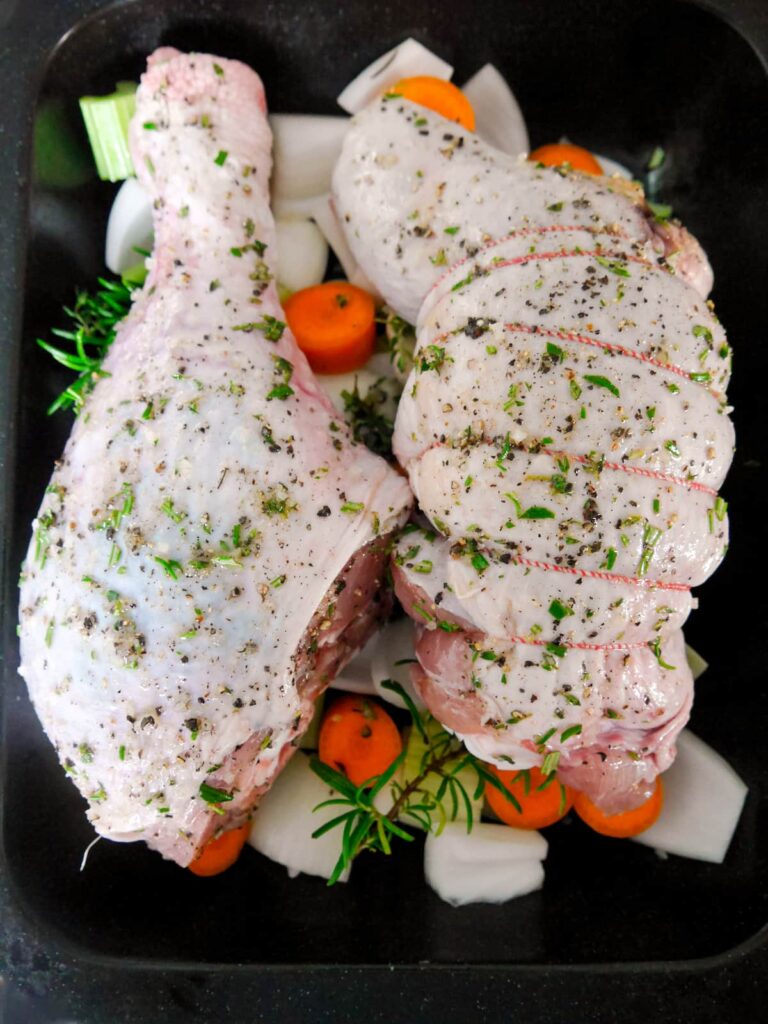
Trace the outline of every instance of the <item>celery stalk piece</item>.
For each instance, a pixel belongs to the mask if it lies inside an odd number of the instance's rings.
[[[405,756],[399,781],[404,786],[421,774],[424,766],[424,756],[428,748],[417,728],[411,727],[407,735]],[[483,804],[482,794],[478,799],[473,798],[477,785],[477,773],[468,765],[456,774],[456,779],[463,787],[469,797],[474,823],[480,820]],[[442,798],[441,803],[449,820],[467,823],[467,811],[463,801],[460,797],[455,808],[450,792],[446,792]],[[442,782],[442,777],[435,773],[428,773],[420,790],[410,802],[416,804],[423,803],[425,792],[435,798]],[[441,725],[429,715],[424,715],[423,719],[425,730],[431,744],[438,735],[443,732]],[[405,807],[397,820],[414,828],[420,827],[416,819],[407,813]],[[442,822],[442,816],[436,811],[431,814],[434,829],[438,829]],[[465,754],[460,751],[448,767],[453,767]]]
[[[120,82],[113,93],[106,96],[87,96],[80,99],[80,107],[99,176],[102,180],[121,181],[135,173],[128,145],[128,126],[135,112],[136,102],[135,97],[136,87],[134,83]]]
[[[128,287],[132,289],[141,287],[146,279],[147,275],[146,261],[142,260],[124,271],[121,275],[122,282]]]
[[[686,644],[686,657],[688,665],[692,673],[694,680],[698,679],[708,667],[708,664],[704,658],[690,646]]]

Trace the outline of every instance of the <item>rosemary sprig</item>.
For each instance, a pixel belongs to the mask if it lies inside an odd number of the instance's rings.
[[[62,365],[76,373],[77,377],[54,401],[47,410],[49,416],[60,409],[74,408],[75,413],[79,412],[87,396],[100,378],[108,376],[101,368],[106,352],[114,340],[116,326],[128,313],[131,303],[131,289],[120,280],[98,278],[98,289],[77,291],[74,307],[64,307],[64,312],[71,322],[70,329],[54,328],[51,333],[67,344],[59,347],[39,338],[36,343]]]
[[[321,803],[314,810],[336,806],[341,812],[318,828],[312,835],[316,838],[336,828],[342,828],[342,840],[340,856],[328,881],[329,886],[334,884],[362,851],[369,850],[390,854],[392,836],[413,842],[414,836],[396,823],[401,816],[411,818],[419,827],[439,835],[448,821],[455,821],[462,806],[466,814],[467,833],[471,832],[474,820],[472,801],[480,798],[487,783],[495,787],[522,813],[522,809],[516,798],[483,763],[467,752],[459,740],[443,729],[431,715],[422,715],[402,686],[395,681],[387,680],[381,685],[402,698],[412,718],[412,727],[417,730],[425,746],[416,775],[410,780],[398,781],[397,776],[408,751],[403,751],[382,775],[355,786],[342,774],[317,759],[311,761],[311,767],[321,780],[340,795]],[[475,771],[476,785],[472,797],[459,776],[466,767]],[[393,801],[386,813],[376,806],[376,798],[389,785]]]

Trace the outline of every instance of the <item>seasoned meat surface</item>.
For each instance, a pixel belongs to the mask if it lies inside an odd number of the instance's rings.
[[[315,380],[283,319],[274,281],[275,229],[268,203],[271,140],[261,80],[240,62],[164,49],[152,55],[138,93],[130,143],[139,178],[155,202],[155,246],[148,277],[107,356],[100,379],[79,417],[45,494],[25,564],[20,603],[22,671],[38,714],[68,773],[89,803],[88,815],[101,836],[143,841],[184,865],[216,830],[242,821],[283,765],[312,714],[312,700],[364,641],[387,610],[385,537],[406,518],[411,500],[405,479],[352,439]]]
[[[398,597],[418,625],[416,684],[429,709],[478,755],[502,767],[557,766],[562,779],[586,791],[609,813],[641,803],[674,756],[674,740],[690,712],[693,686],[680,629],[694,604],[689,588],[703,583],[722,560],[728,540],[726,506],[717,493],[731,462],[734,438],[725,394],[730,374],[730,347],[706,297],[712,280],[701,248],[681,226],[655,224],[640,193],[617,181],[517,163],[429,111],[398,99],[377,102],[353,119],[334,178],[336,207],[357,260],[394,309],[417,325],[415,363],[400,402],[393,445],[433,530],[408,530],[396,547],[393,570]]]
[[[393,309],[414,324],[422,301],[430,286],[459,259],[472,256],[490,241],[529,226],[557,229],[563,225],[610,230],[647,253],[650,259],[678,269],[680,275],[705,297],[712,287],[712,272],[706,257],[696,240],[679,224],[657,224],[637,187],[621,178],[599,178],[558,168],[543,168],[498,151],[472,133],[411,102],[398,97],[374,103],[354,117],[334,173],[333,202],[356,261]]]

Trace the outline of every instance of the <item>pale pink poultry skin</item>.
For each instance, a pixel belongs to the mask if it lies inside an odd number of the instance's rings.
[[[275,229],[269,206],[270,135],[262,82],[251,69],[235,61],[162,49],[152,55],[138,92],[130,145],[139,178],[155,202],[155,247],[148,278],[106,357],[105,372],[78,418],[36,519],[20,593],[21,670],[40,719],[69,775],[89,802],[88,815],[99,835],[122,841],[141,840],[183,866],[190,862],[214,833],[243,822],[295,747],[313,712],[313,699],[386,616],[390,600],[385,581],[387,535],[407,518],[411,501],[407,483],[381,459],[355,443],[323,393],[285,323],[274,283]]]
[[[418,626],[416,685],[429,710],[478,756],[501,767],[556,766],[561,779],[584,791],[609,814],[640,804],[675,756],[674,740],[690,713],[693,685],[680,628],[695,603],[689,593],[715,570],[727,548],[727,510],[717,494],[732,458],[734,439],[724,395],[730,372],[730,347],[706,300],[713,277],[699,244],[680,225],[657,225],[638,192],[619,182],[516,162],[426,109],[395,98],[373,104],[354,118],[334,174],[334,202],[354,257],[395,311],[417,325],[415,364],[399,405],[393,447],[434,530],[407,533],[397,545],[393,570],[397,594]]]

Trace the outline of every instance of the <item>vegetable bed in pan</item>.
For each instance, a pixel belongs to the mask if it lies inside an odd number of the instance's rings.
[[[513,914],[517,913],[527,915],[531,914],[531,909],[525,910],[526,905],[537,908],[536,913],[546,912],[547,905],[554,905],[552,901],[562,902],[568,889],[566,878],[569,873],[568,869],[563,870],[570,859],[572,872],[574,863],[578,864],[583,856],[590,854],[599,861],[603,872],[607,872],[610,879],[610,871],[616,868],[618,881],[619,874],[625,874],[627,869],[633,870],[633,866],[645,865],[641,870],[647,870],[648,861],[647,856],[653,857],[650,853],[631,847],[624,843],[616,844],[622,848],[622,857],[626,857],[623,868],[618,867],[622,859],[608,849],[613,845],[610,840],[594,840],[601,845],[596,849],[588,838],[587,833],[582,830],[580,826],[566,823],[557,826],[552,835],[550,857],[548,863],[547,883],[544,892],[552,894],[543,904],[539,897],[527,897],[518,904],[511,904],[505,912],[501,909],[497,910],[487,907],[479,907],[471,911],[463,910],[455,913],[462,915],[462,919],[466,922],[463,926],[459,923],[459,931],[466,927],[471,919],[465,916],[470,913],[474,915],[485,914],[485,921],[498,920],[503,920],[497,916],[502,913]],[[418,879],[421,874],[421,870],[418,865],[418,859],[414,861],[414,857],[419,855],[413,851],[415,847],[420,846],[420,841],[410,844],[401,851],[403,858],[398,867],[393,857],[390,863],[382,858],[362,858],[355,866],[351,885],[344,887],[343,891],[334,891],[327,896],[323,896],[323,902],[328,901],[327,906],[332,907],[332,900],[342,900],[342,908],[349,905],[349,898],[356,899],[356,897],[350,897],[349,893],[359,886],[363,886],[363,892],[369,893],[369,884],[374,886],[374,890],[387,886],[387,878],[392,881],[396,878],[406,886],[406,891],[410,893],[410,904],[413,908],[420,904],[428,906],[430,904],[423,904],[425,899],[431,899],[427,896],[417,895],[418,885],[413,886],[414,878]],[[739,756],[734,757],[733,748],[728,749],[727,735],[729,731],[727,724],[724,729],[720,730],[714,726],[716,719],[721,723],[727,723],[727,702],[724,706],[722,699],[719,700],[717,708],[710,712],[712,716],[709,729],[707,725],[707,707],[705,690],[705,700],[699,721],[701,724],[699,729],[715,746],[725,750],[738,766],[740,773],[746,777],[751,787],[753,784],[752,780],[739,762]],[[616,151],[616,155],[622,158],[621,163],[629,164],[636,173],[642,171],[657,144],[661,143],[668,154],[674,154],[674,146],[673,137],[667,132],[662,131],[651,137],[646,136],[644,143],[644,151],[633,154],[625,151],[620,152]],[[240,886],[245,885],[243,871],[247,865],[263,864],[248,852],[248,856],[244,855],[240,863],[227,875],[223,876],[219,883],[216,879],[212,882],[199,882],[191,880],[197,886],[203,885],[216,886],[216,895],[218,900],[222,899],[226,902],[226,894],[231,884],[236,883]],[[703,937],[689,937],[689,933],[682,922],[679,931],[675,932],[675,926],[672,924],[672,931],[658,938],[662,954],[665,946],[671,951],[666,955],[675,955],[671,952],[673,947],[683,949],[686,949],[686,942],[693,944],[687,947],[688,952],[693,952],[698,941],[700,950],[707,947],[700,945],[705,941]],[[573,137],[585,142],[600,153],[610,150],[606,143],[599,140],[597,144],[593,143],[583,125],[581,126],[581,130],[584,134],[579,133],[568,124],[561,124],[549,134],[549,138],[556,138],[565,131]],[[680,212],[685,215],[686,221],[700,234],[702,233],[699,225],[686,209],[684,195],[681,203],[675,192],[675,183],[672,177],[668,192],[666,187],[661,195],[660,199],[670,199],[675,208],[675,212]],[[515,952],[516,940],[508,930],[502,941],[506,950],[503,958],[508,960],[525,959],[530,959],[530,949],[527,954],[522,951],[517,943],[517,948]],[[100,870],[98,858],[105,857],[106,844],[101,843],[92,852],[90,862],[85,873],[85,878],[94,877],[91,872],[95,871],[99,872],[110,862],[112,854],[106,853],[107,861],[103,863]],[[314,883],[300,880],[296,880],[292,885],[297,893],[295,898],[308,899],[316,899],[311,894],[315,892],[322,892],[322,882]],[[662,885],[671,885],[674,880],[684,877],[680,872],[680,865],[669,861],[652,870],[657,878],[660,868],[666,869],[667,874],[661,878],[666,878]],[[44,316],[40,316],[34,328],[35,333],[46,334],[49,338],[48,329],[51,324],[57,322],[53,317],[54,311],[52,303]],[[102,80],[97,83],[93,81],[83,82],[77,91],[78,94],[89,92],[95,93],[110,87],[109,81]],[[288,923],[288,932],[283,932],[283,935],[290,934],[292,927],[291,922],[294,918],[290,906],[294,898],[286,888],[286,895],[280,906],[288,912],[285,918]],[[702,642],[701,634],[697,637],[695,632],[693,638],[695,645],[702,649],[717,670],[717,659],[716,652],[713,656],[711,647],[707,645],[706,641]],[[557,949],[563,950],[567,947],[568,939],[563,946],[563,938],[561,937],[552,945],[547,953],[534,954],[534,958],[542,955],[549,960],[558,958]],[[260,949],[251,949],[251,953],[246,955],[254,955],[256,959],[265,960],[265,949],[261,941],[257,939],[255,943]],[[593,952],[586,952],[588,957],[594,955],[594,950],[599,947],[600,939],[592,934],[588,939],[587,948]],[[454,938],[457,959],[467,955],[465,950],[461,952],[462,945],[460,937],[457,933]],[[382,951],[386,948],[389,941],[385,936],[379,936],[374,941],[374,947]],[[137,869],[143,872],[149,863],[139,850],[135,850],[138,856]],[[720,885],[731,885],[734,880],[734,874],[732,869],[720,880]],[[731,864],[738,863],[739,848],[738,837],[729,860]],[[359,393],[355,396],[353,387],[347,386],[346,391],[353,400],[357,398],[358,402],[363,402],[366,395]],[[689,882],[696,879],[698,869],[693,864],[684,864],[685,868],[692,869],[694,873],[685,876]],[[245,56],[254,66],[259,67],[257,57],[235,50],[234,54]],[[90,276],[78,275],[78,281],[83,282],[89,280],[93,280],[98,272],[98,267],[94,265],[94,270]],[[310,951],[314,940],[311,934],[311,929],[303,928],[302,932],[304,939],[309,941]],[[173,568],[173,562],[179,560],[174,558],[173,553],[166,554],[162,553],[159,557],[164,559]],[[67,293],[75,281],[70,280],[60,293],[61,299],[66,299]],[[283,958],[288,949],[283,943],[283,939],[278,939],[277,943],[285,952],[274,954],[279,958]],[[190,941],[193,947],[199,940],[192,935],[188,935],[186,941],[186,948],[190,948]],[[542,131],[538,136],[534,133],[534,142],[543,142],[548,138]],[[472,64],[462,65],[464,77],[470,74],[473,69]],[[584,871],[578,870],[579,882],[583,893],[583,885],[589,883],[583,879]],[[478,66],[486,56],[496,56],[492,54],[482,53],[478,54],[478,58],[474,66]],[[121,866],[125,859],[125,855],[130,852],[127,848],[118,852]],[[414,938],[418,941],[419,929],[411,934],[407,941],[412,945]],[[88,841],[86,834],[81,833],[80,845],[81,851]],[[119,77],[127,78],[127,69],[120,69],[119,75],[114,75],[112,81]],[[222,787],[214,786],[217,793],[226,793],[228,796],[231,792]],[[233,52],[231,48],[220,47],[219,52],[224,53],[228,56]],[[312,110],[312,105],[308,103],[301,107],[297,105],[293,109]],[[182,38],[169,40],[187,46],[190,43]],[[636,943],[635,949],[642,948],[642,937],[639,941],[634,936],[632,940]],[[710,253],[714,253],[710,238],[705,239]],[[409,560],[419,564],[425,563],[420,553],[419,558]],[[287,380],[281,383],[288,388],[293,388],[292,381]],[[244,937],[232,939],[236,946],[243,941]],[[717,277],[719,269],[715,255],[713,259]],[[437,952],[436,959],[443,959],[446,952]],[[495,825],[490,827],[512,832],[502,826]],[[750,816],[745,819],[744,827],[749,828]],[[725,734],[724,744],[719,742],[721,732]],[[718,617],[728,613],[723,613],[721,605],[717,612]],[[567,743],[576,734],[570,734],[563,742]],[[356,505],[355,495],[348,503],[352,505]],[[259,867],[258,872],[267,872],[267,867]],[[448,839],[450,828],[441,839]],[[176,949],[183,949],[185,944],[184,940]],[[565,602],[561,601],[557,607],[566,607]],[[714,951],[719,947],[715,946],[709,946],[710,951]],[[743,472],[742,468],[737,464],[737,473]],[[734,338],[731,331],[731,341],[736,343],[738,339]],[[264,804],[265,809],[269,806],[269,797]],[[670,161],[667,166],[675,167],[674,161]],[[440,913],[452,914],[447,908]],[[273,397],[273,402],[286,400]],[[691,209],[695,210],[695,202],[691,202]],[[728,323],[728,317],[723,313],[723,319]],[[278,573],[270,579],[278,579],[280,574]],[[602,898],[597,901],[598,909],[602,902]],[[526,104],[523,98],[521,105],[526,109]],[[284,201],[290,201],[290,197],[283,196]],[[536,503],[525,505],[525,507],[534,507]],[[565,723],[562,731],[567,729],[569,723]],[[605,874],[601,881],[604,886],[606,879]],[[226,166],[227,155],[221,165]],[[329,921],[333,921],[333,912],[329,911],[331,915]],[[272,953],[266,959],[274,960]],[[517,78],[513,77],[513,80],[517,88]],[[369,860],[370,863],[364,866],[364,860]],[[106,948],[108,948],[110,941],[107,937]],[[427,953],[428,958],[436,958],[431,954]],[[354,515],[351,510],[344,515]],[[332,829],[326,836],[333,836]],[[73,809],[77,806],[73,801],[71,805]],[[270,89],[269,82],[267,81],[268,95]],[[602,374],[607,380],[609,379],[608,374]],[[223,804],[224,800],[213,802]],[[525,779],[521,778],[518,782],[523,783]],[[69,797],[63,796],[62,799],[66,801]],[[706,195],[706,185],[702,186]],[[50,393],[50,398],[54,398],[54,393]],[[662,648],[661,657],[664,658],[664,652]],[[706,675],[702,685],[706,685]],[[130,873],[132,868],[124,868]],[[738,869],[735,873],[735,877],[738,878]],[[708,885],[712,884],[710,875]],[[177,883],[175,881],[171,884],[176,887]],[[131,73],[135,75],[137,67]],[[476,833],[479,842],[480,833]],[[268,874],[263,874],[264,878],[269,877]],[[676,947],[675,944],[679,939],[681,940]],[[545,507],[542,502],[538,507]],[[714,593],[710,600],[715,600]],[[162,867],[163,872],[164,876],[166,868]],[[381,954],[374,953],[374,958]],[[310,960],[313,954],[309,951]],[[350,71],[358,69],[350,67]],[[376,409],[373,402],[371,408]],[[730,500],[732,496],[729,492],[728,496]],[[701,615],[707,613],[705,611],[698,614]],[[210,898],[206,894],[205,901]],[[338,304],[342,311],[344,307]],[[552,884],[556,877],[554,888]],[[199,888],[194,891],[199,894]],[[712,675],[712,668],[708,673]],[[118,751],[122,744],[118,744]],[[337,959],[344,959],[340,955]],[[261,911],[265,909],[262,904]],[[732,861],[735,856],[737,861]],[[311,888],[306,888],[308,883]],[[719,292],[715,295],[719,298]],[[720,303],[717,309],[721,309]],[[33,504],[31,498],[29,504]],[[640,856],[643,860],[637,860]],[[493,959],[492,955],[487,959]],[[340,87],[342,82],[337,83]],[[387,419],[386,415],[381,418]],[[628,899],[632,900],[631,894]],[[520,907],[519,911],[514,908]],[[552,763],[550,759],[548,766]],[[362,61],[356,66],[359,67]],[[555,652],[554,656],[559,657]],[[448,849],[444,845],[443,849]],[[481,917],[477,917],[478,922]],[[195,898],[200,899],[199,895]]]

